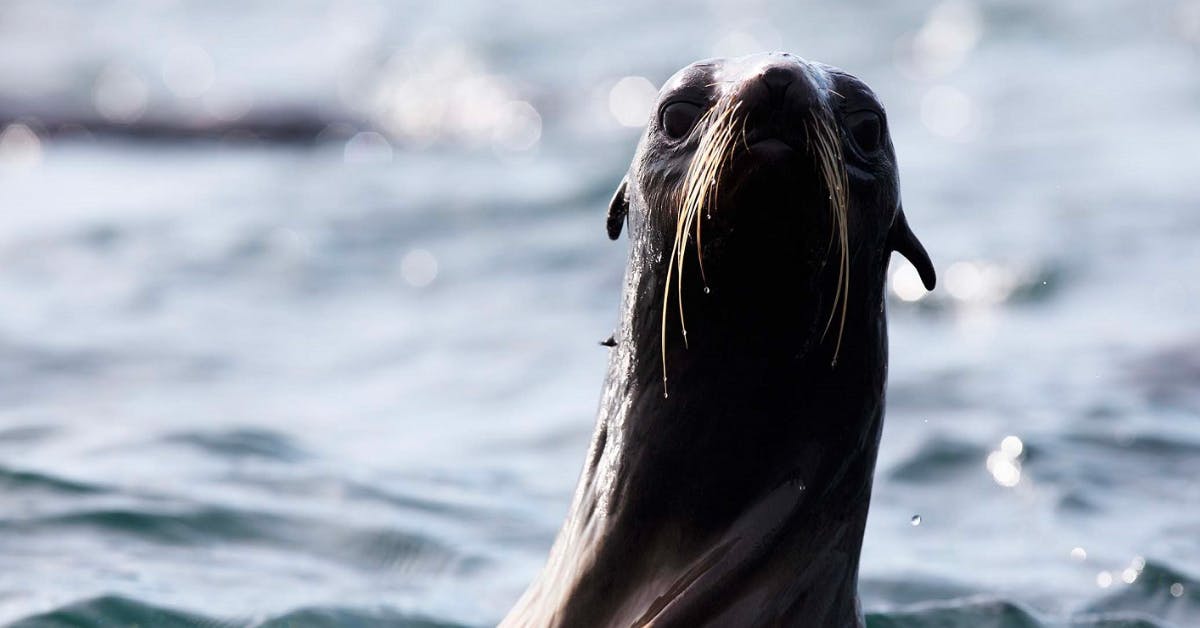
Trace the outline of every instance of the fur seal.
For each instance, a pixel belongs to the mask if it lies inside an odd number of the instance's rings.
[[[928,290],[935,286],[934,266],[907,224],[900,200],[896,162],[883,107],[866,83],[841,70],[781,52],[701,61],[682,69],[665,84],[629,170],[610,203],[606,231],[615,240],[627,223],[631,243],[620,312],[594,435],[569,513],[542,572],[500,625],[505,626],[854,626],[864,624],[857,592],[858,565],[884,411],[887,355],[884,285],[891,252],[897,251],[913,262]]]

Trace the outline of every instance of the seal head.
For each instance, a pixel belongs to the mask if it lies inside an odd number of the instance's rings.
[[[887,354],[883,287],[892,250],[913,262],[928,289],[934,286],[934,268],[903,214],[894,152],[883,107],[868,85],[841,70],[779,52],[739,58],[702,60],[681,70],[665,84],[629,170],[610,203],[606,231],[615,240],[627,224],[631,245],[619,322],[591,448],[568,517],[541,574],[505,620],[507,626],[857,625],[863,621],[857,598],[858,563],[883,415]]]

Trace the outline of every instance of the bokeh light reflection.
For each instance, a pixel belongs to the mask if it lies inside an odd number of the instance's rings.
[[[436,279],[438,272],[438,263],[436,258],[430,251],[423,249],[414,249],[403,256],[400,263],[400,273],[405,282],[412,287],[420,288],[428,286]]]
[[[997,450],[990,452],[985,461],[985,466],[997,484],[1006,488],[1016,487],[1020,482],[1022,477],[1022,469],[1020,459],[1025,446],[1017,436],[1007,436],[1001,442],[1000,446]]]
[[[441,141],[452,142],[468,147],[491,147],[501,154],[528,151],[541,142],[542,116],[509,78],[486,71],[484,62],[465,47],[453,43],[435,47],[432,58],[420,57],[414,49],[395,53],[368,86],[360,90],[347,88],[341,97],[352,106],[359,106],[359,98],[366,102],[367,114],[390,138],[414,148],[422,148]]]
[[[975,104],[966,93],[955,87],[940,85],[927,90],[921,102],[921,118],[923,123],[930,132],[940,137],[955,141],[968,141],[975,138],[978,126],[978,117]]]
[[[916,268],[910,263],[895,257],[896,264],[892,272],[890,285],[893,294],[905,302],[913,302],[918,301],[925,297],[927,293]]]
[[[195,98],[203,95],[212,87],[216,74],[214,62],[208,53],[201,47],[194,45],[183,45],[172,48],[163,61],[162,74],[163,82],[174,95],[180,98]]]
[[[925,22],[918,32],[901,42],[899,66],[916,79],[933,79],[946,75],[962,66],[968,55],[979,42],[983,31],[983,18],[979,8],[975,3],[964,0],[949,0],[935,5],[928,14]]]
[[[389,163],[393,157],[393,150],[387,139],[379,133],[369,131],[357,133],[347,141],[344,147],[344,160],[346,164],[359,165]]]
[[[4,128],[0,133],[0,169],[10,172],[23,172],[33,169],[41,163],[43,155],[42,143],[36,132],[27,125],[22,123],[13,123]]]
[[[96,79],[93,89],[93,104],[98,114],[110,121],[120,123],[131,123],[137,121],[145,111],[149,95],[149,91],[144,79],[130,68],[119,65],[109,65]]]
[[[636,128],[645,125],[657,96],[658,90],[650,80],[642,76],[626,76],[617,81],[610,90],[608,96],[609,110],[618,123],[623,126]]]

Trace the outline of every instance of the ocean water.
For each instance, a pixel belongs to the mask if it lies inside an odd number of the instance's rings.
[[[496,623],[539,569],[566,510],[592,428],[607,356],[598,342],[614,327],[626,246],[604,237],[603,208],[631,158],[648,93],[678,67],[701,57],[778,48],[843,67],[870,82],[886,104],[901,166],[906,213],[939,268],[939,289],[922,296],[906,263],[893,265],[889,404],[862,564],[862,593],[870,627],[1200,626],[1200,1],[1105,0],[602,3],[569,7],[531,1],[428,3],[6,0],[0,10],[0,624],[15,626],[484,626]]]

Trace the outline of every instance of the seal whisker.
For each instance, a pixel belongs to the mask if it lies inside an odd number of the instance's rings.
[[[689,193],[685,200],[686,206],[681,210],[679,218],[682,223],[682,228],[677,236],[676,245],[678,259],[677,282],[677,290],[681,322],[685,343],[687,347],[686,327],[683,323],[682,280],[686,249],[686,241],[692,222],[696,221],[698,230],[700,222],[696,220],[696,213],[711,200],[712,196],[709,192],[713,182],[713,173],[720,155],[724,150],[725,133],[721,130],[729,112],[718,115],[712,126],[716,131],[714,138],[701,146],[698,162],[700,166],[697,174],[690,180]],[[703,281],[705,281],[702,255],[698,231],[697,233],[697,253]]]
[[[723,157],[719,162],[714,178],[712,195],[705,209],[707,217],[711,218],[712,207],[720,196],[720,187],[726,167],[733,160],[733,150],[726,150]],[[702,279],[706,293],[710,292],[703,260],[703,250],[701,238],[701,225],[703,221],[699,220],[697,224],[696,233],[697,253]],[[728,140],[733,140],[733,125],[730,125]],[[730,149],[735,146],[736,142],[730,141]],[[744,132],[744,118],[743,121],[743,143],[745,139]],[[741,104],[737,102],[735,109]]]
[[[701,225],[704,218],[697,218],[696,214],[703,209],[707,215],[711,214],[711,207],[719,196],[720,182],[725,165],[732,159],[734,123],[722,124],[723,120],[716,123],[723,128],[719,137],[713,144],[711,153],[707,157],[711,160],[706,166],[706,170],[701,181],[707,178],[708,184],[704,191],[704,198],[692,207],[688,220],[696,222],[696,240],[697,256],[703,284],[707,290],[708,286],[703,257],[703,250],[701,238]],[[722,118],[732,118],[736,113],[741,103],[737,102],[724,114]]]
[[[668,256],[668,265],[664,289],[660,340],[663,368],[664,396],[667,387],[666,332],[671,286],[674,281],[681,331],[686,349],[688,342],[682,290],[688,238],[694,221],[697,255],[702,281],[707,288],[707,277],[703,262],[701,231],[702,218],[697,220],[697,214],[702,210],[707,212],[717,195],[720,174],[730,155],[736,136],[736,113],[742,103],[725,100],[718,103],[702,116],[699,124],[707,126],[685,174],[680,195],[674,240]]]
[[[847,204],[846,189],[848,184],[844,167],[840,141],[827,116],[814,117],[814,134],[817,139],[815,146],[819,157],[818,161],[829,192],[830,206],[833,219],[830,246],[834,241],[833,235],[836,234],[839,247],[838,273],[834,298],[822,338],[826,337],[840,306],[840,311],[838,334],[831,366],[835,366],[842,342],[848,305],[849,283]]]

